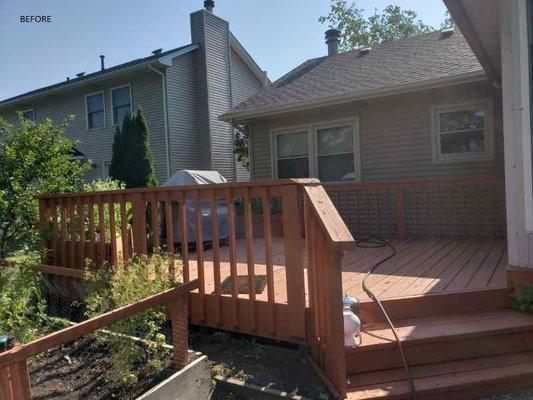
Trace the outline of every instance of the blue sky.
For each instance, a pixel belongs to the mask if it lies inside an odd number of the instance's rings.
[[[0,100],[47,85],[59,82],[79,72],[91,73],[99,69],[99,54],[106,54],[106,67],[149,55],[156,48],[169,49],[190,43],[189,13],[202,7],[203,0],[0,0]],[[263,69],[267,70],[269,77],[274,80],[305,60],[325,54],[324,33],[326,27],[317,22],[319,16],[328,14],[330,0],[215,0],[215,13],[230,22],[230,29]],[[388,4],[397,4],[403,8],[415,10],[425,23],[438,27],[444,17],[445,7],[441,0],[356,0],[359,7],[364,9],[367,14],[373,13],[376,7],[380,10]],[[52,23],[20,23],[20,15],[52,15]]]

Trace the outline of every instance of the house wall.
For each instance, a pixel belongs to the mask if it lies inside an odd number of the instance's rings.
[[[197,96],[196,92],[195,53],[191,52],[175,58],[173,60],[172,66],[166,69],[166,78],[169,120],[168,124],[169,128],[170,156],[170,175],[179,170],[184,169],[199,169],[200,160],[197,115]]]
[[[501,104],[501,96],[499,90],[493,88],[488,81],[478,82],[407,94],[384,97],[377,99],[355,102],[343,105],[268,117],[254,120],[250,122],[252,171],[253,179],[268,179],[273,177],[272,166],[272,141],[270,131],[292,126],[302,126],[349,118],[358,118],[361,149],[361,180],[382,180],[407,179],[456,175],[503,175],[503,150]],[[432,106],[477,102],[481,100],[492,100],[492,128],[494,129],[495,149],[494,159],[487,161],[475,161],[445,164],[433,162],[432,143]]]
[[[147,71],[127,74],[102,83],[92,85],[60,95],[44,97],[40,100],[23,103],[9,109],[0,112],[7,121],[14,124],[18,123],[17,111],[34,108],[37,123],[48,117],[52,119],[55,124],[60,124],[68,115],[74,115],[74,119],[69,125],[65,132],[66,136],[78,142],[76,148],[94,163],[94,167],[87,175],[88,181],[103,177],[103,162],[111,160],[112,148],[115,130],[112,119],[111,88],[126,84],[131,84],[132,102],[133,109],[142,108],[145,115],[149,131],[149,138],[154,157],[154,168],[159,182],[166,180],[165,136],[162,103],[162,91],[161,78],[152,71]],[[88,130],[86,119],[85,95],[104,90],[106,127]]]

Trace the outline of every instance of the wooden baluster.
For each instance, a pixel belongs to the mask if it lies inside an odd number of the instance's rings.
[[[9,369],[11,381],[11,385],[13,397],[14,400],[31,400],[31,388],[27,365],[27,360],[23,360],[11,365],[10,365]]]
[[[450,232],[449,230],[448,235],[454,235],[454,224],[455,226],[454,219],[454,209],[453,204],[452,187],[448,187],[448,199],[449,205],[448,203],[449,211],[449,226]]]
[[[183,191],[179,191],[179,210],[178,221],[180,229],[181,243],[181,251],[183,266],[183,278],[184,282],[190,282],[189,261],[189,254],[188,250],[189,244],[187,222],[187,215],[186,198]]]
[[[175,278],[174,256],[175,252],[174,243],[174,232],[172,202],[172,193],[167,191],[165,198],[165,221],[166,225],[167,247],[167,252],[168,250],[171,265],[169,271]]]
[[[319,314],[318,303],[319,289],[317,285],[316,267],[317,269],[316,258],[316,235],[313,212],[310,207],[308,198],[304,195],[304,204],[305,238],[307,257],[307,271],[309,307],[312,316],[310,330],[310,338],[314,340],[318,341],[320,337],[319,330]],[[310,343],[312,356],[316,359],[319,354],[318,343]]]
[[[152,234],[152,238],[153,252],[160,248],[160,243],[161,227],[159,221],[159,213],[158,202],[155,191],[152,195],[152,201],[150,202],[151,206],[151,216]]]
[[[236,245],[235,215],[235,207],[231,188],[228,188],[226,192],[227,212],[228,218],[229,254],[230,268],[231,286],[232,290],[231,293],[233,316],[233,321],[234,327],[238,329],[239,325],[238,316],[238,304],[237,281]]]
[[[86,248],[86,238],[85,215],[85,204],[82,196],[78,200],[78,215],[79,219],[80,239],[79,254],[80,268],[85,268]]]
[[[104,200],[102,196],[97,196],[98,210],[99,229],[98,239],[100,259],[100,265],[103,265],[107,261],[106,252],[106,232],[104,212]]]
[[[437,186],[437,208],[438,228],[438,233],[439,237],[442,236],[442,211],[441,198],[441,194],[440,187]]]
[[[4,368],[0,368],[0,400],[14,400],[11,388],[11,381],[8,367],[2,367]]]
[[[201,298],[202,311],[202,322],[206,322],[206,306],[205,287],[204,264],[203,246],[202,223],[202,207],[199,190],[194,190],[195,210],[196,251],[197,266],[199,283],[199,290]]]
[[[269,194],[268,187],[262,187],[261,196],[261,201],[263,212],[264,235],[265,245],[265,262],[267,278],[267,296],[270,307],[272,332],[273,336],[276,337],[277,333],[275,322],[275,296],[274,277],[272,255],[272,243],[271,220]]]
[[[137,193],[132,195],[133,216],[133,236],[134,250],[135,254],[139,255],[143,254],[147,254],[146,220],[146,214],[145,201],[141,193]]]
[[[60,259],[59,252],[60,254],[59,245],[59,229],[58,227],[59,221],[58,204],[55,198],[51,200],[52,207],[52,225],[51,230],[52,228],[51,246],[53,254],[53,265],[57,266],[60,265]]]
[[[406,230],[405,209],[404,190],[400,188],[396,190],[396,211],[397,223],[398,233],[401,239],[406,237]]]
[[[413,190],[414,194],[414,205],[413,209],[414,213],[415,229],[415,234],[417,238],[419,235],[419,231],[418,212],[418,192],[416,186]]]
[[[88,199],[88,206],[89,228],[90,252],[91,253],[90,257],[93,264],[96,265],[96,252],[97,254],[96,245],[96,230],[95,226],[94,203],[94,198],[92,197]]]
[[[250,316],[252,324],[252,331],[256,331],[257,327],[256,312],[255,273],[254,253],[253,249],[254,243],[253,231],[252,208],[250,196],[248,188],[245,188],[244,195],[244,210],[245,228],[246,246],[248,282],[248,292],[250,303]]]
[[[120,203],[120,212],[122,244],[123,250],[122,248],[123,254],[123,261],[125,262],[129,259],[130,255],[129,240],[127,216],[127,204],[125,196],[121,194]]]
[[[429,188],[425,188],[424,192],[425,194],[426,212],[426,236],[428,236],[431,234],[430,211]]]
[[[218,320],[217,324],[221,326],[223,322],[222,318],[223,312],[222,313],[221,288],[220,257],[219,231],[218,218],[218,198],[215,190],[214,189],[210,191],[210,205],[211,211],[210,215],[211,219],[211,236],[213,256],[214,292],[217,300]]]
[[[111,255],[111,259],[112,265],[116,265],[118,260],[117,248],[116,241],[116,230],[115,223],[116,225],[115,216],[115,201],[113,196],[109,194],[108,199],[108,206],[110,230],[110,237]]]
[[[291,317],[289,320],[289,335],[295,338],[301,339],[305,339],[306,335],[305,320],[305,296],[302,241],[302,236],[300,219],[299,198],[298,187],[294,185],[283,187],[282,203],[283,211],[283,221],[284,243],[285,262],[288,310]]]
[[[62,197],[61,202],[61,267],[68,267],[68,244],[67,221],[67,216],[66,199]]]
[[[69,228],[70,233],[69,262],[69,267],[74,268],[79,267],[78,261],[77,242],[76,226],[75,213],[75,202],[73,198],[68,198],[68,214],[70,229]],[[66,234],[69,235],[69,233]]]

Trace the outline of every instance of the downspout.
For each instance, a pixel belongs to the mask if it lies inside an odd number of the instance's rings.
[[[162,84],[163,105],[164,123],[165,142],[166,152],[166,160],[167,178],[169,178],[171,169],[170,166],[170,160],[171,156],[170,151],[169,135],[168,126],[168,101],[166,91],[166,74],[154,68],[152,64],[149,64],[149,68],[161,76]]]

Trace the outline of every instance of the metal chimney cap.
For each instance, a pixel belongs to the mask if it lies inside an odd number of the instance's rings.
[[[212,13],[215,5],[214,0],[205,0],[204,3],[204,8],[208,11]]]
[[[328,30],[325,33],[325,43],[327,44],[328,48],[328,56],[335,55],[333,54],[338,54],[339,50],[341,32],[337,29],[333,28]]]
[[[326,43],[331,40],[340,40],[340,36],[341,34],[340,30],[333,28],[326,30],[325,35]]]

